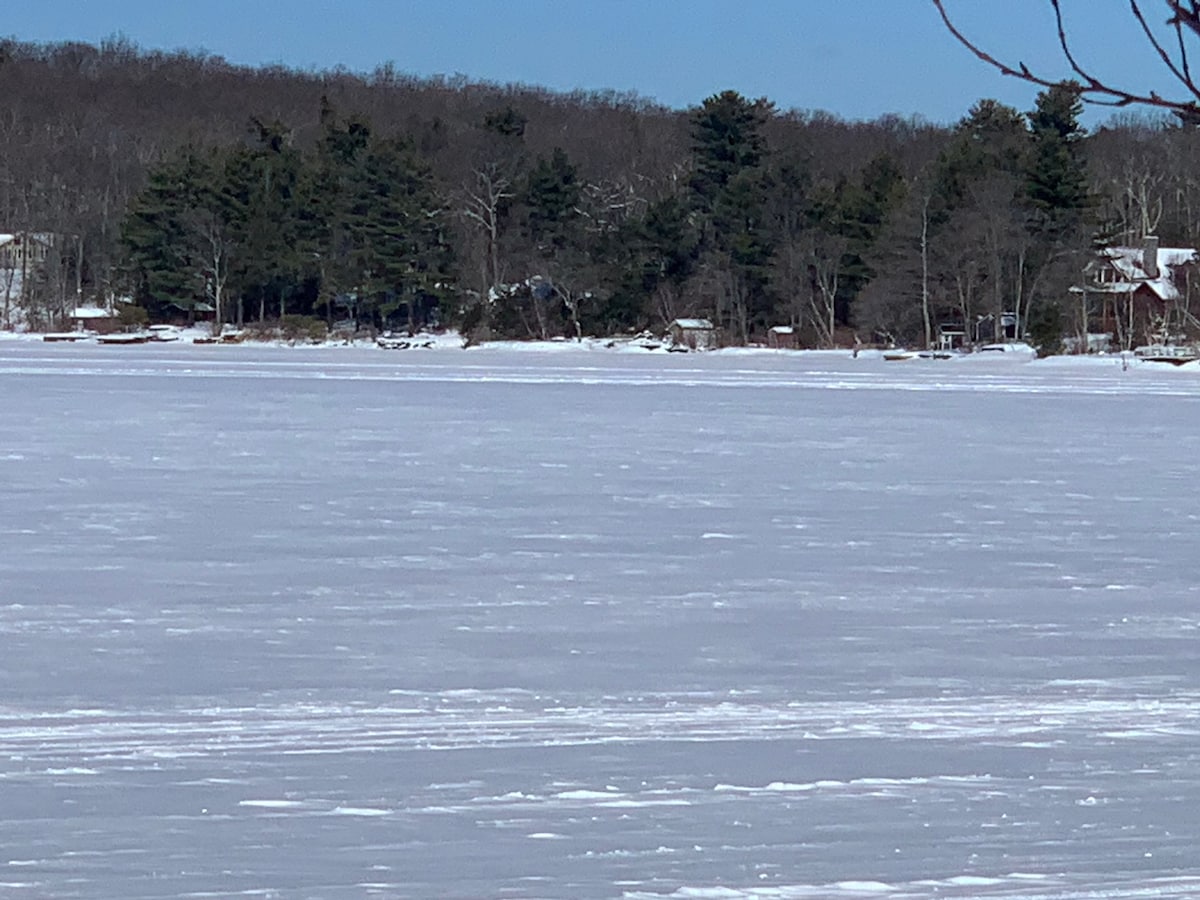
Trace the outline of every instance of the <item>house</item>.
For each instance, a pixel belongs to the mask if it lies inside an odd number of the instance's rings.
[[[12,234],[0,234],[0,267],[24,272],[35,269],[43,265],[56,243],[54,234],[45,232],[17,232]]]
[[[56,243],[56,235],[46,232],[16,232],[12,233],[0,233],[0,304],[24,300],[27,286],[34,283],[37,275],[42,272]]]
[[[197,300],[189,303],[171,302],[167,305],[167,316],[169,323],[178,326],[189,326],[197,322],[212,322],[215,317],[215,307],[209,303]]]
[[[668,329],[668,335],[672,346],[680,349],[701,350],[716,348],[716,333],[713,324],[708,319],[688,318],[678,318],[671,322]]]
[[[1188,308],[1191,280],[1200,265],[1200,253],[1190,248],[1163,248],[1155,236],[1147,236],[1140,247],[1104,247],[1085,268],[1083,284],[1070,290],[1080,299],[1087,323],[1090,344],[1092,335],[1112,335],[1120,346],[1127,349],[1140,342],[1166,343],[1182,336],[1196,322]]]
[[[767,334],[767,347],[774,349],[799,349],[799,336],[795,327],[778,325],[770,328]]]

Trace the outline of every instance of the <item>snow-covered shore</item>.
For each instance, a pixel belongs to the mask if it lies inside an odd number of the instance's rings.
[[[624,337],[569,339],[563,338],[544,341],[500,340],[468,345],[458,332],[421,333],[413,336],[397,335],[385,340],[331,338],[322,342],[250,339],[213,343],[207,325],[178,329],[170,341],[149,341],[146,345],[158,348],[217,347],[220,353],[257,348],[288,348],[300,351],[343,348],[418,355],[467,353],[472,354],[628,354],[636,356],[677,355],[666,341]],[[775,358],[813,361],[843,359],[869,363],[884,361],[899,371],[911,367],[1006,366],[1032,364],[1038,369],[1142,369],[1167,372],[1200,373],[1200,360],[1177,365],[1145,361],[1129,352],[1080,355],[1064,355],[1040,358],[1028,344],[1013,343],[971,353],[933,356],[912,354],[909,358],[896,359],[894,351],[867,349],[794,350],[769,348],[761,345],[724,348],[678,355],[716,358],[735,357]],[[50,342],[79,346],[99,343],[99,335],[83,332],[46,335],[29,332],[0,332],[0,343]]]

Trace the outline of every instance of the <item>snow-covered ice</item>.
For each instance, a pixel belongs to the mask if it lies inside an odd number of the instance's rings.
[[[537,352],[154,346],[122,348],[5,341],[0,356],[0,896],[146,898],[248,895],[291,897],[1126,898],[1200,896],[1197,742],[1200,737],[1200,555],[1196,554],[1200,371],[1096,361],[887,362],[867,354]]]

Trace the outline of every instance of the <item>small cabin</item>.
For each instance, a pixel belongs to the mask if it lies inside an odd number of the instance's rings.
[[[799,349],[799,339],[796,328],[792,326],[777,325],[770,328],[767,334],[767,347],[774,349]]]
[[[1004,311],[997,315],[993,313],[977,316],[974,326],[976,343],[1010,342],[1020,340],[1022,336],[1017,314],[1012,311]]]
[[[194,301],[189,303],[172,302],[168,304],[167,310],[168,312],[167,323],[180,327],[186,327],[199,322],[212,322],[215,318],[215,306],[203,301]]]
[[[85,306],[73,308],[68,317],[69,323],[75,331],[89,331],[101,334],[107,334],[119,329],[119,316],[115,312],[99,307]]]
[[[945,351],[961,349],[967,342],[967,330],[963,321],[942,321],[937,328],[937,349]]]
[[[671,322],[668,329],[668,335],[671,345],[681,349],[698,350],[714,349],[716,345],[716,333],[712,322],[706,319],[692,318],[678,318]]]

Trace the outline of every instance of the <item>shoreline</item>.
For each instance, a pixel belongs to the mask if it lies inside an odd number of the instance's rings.
[[[284,349],[300,351],[329,350],[369,350],[395,356],[459,353],[482,354],[504,353],[549,355],[577,353],[650,357],[725,358],[738,356],[797,360],[842,359],[867,363],[886,362],[888,368],[900,371],[913,368],[1004,367],[1034,365],[1038,368],[1120,368],[1124,370],[1200,372],[1200,359],[1181,363],[1142,359],[1130,351],[1080,355],[1061,355],[1039,358],[1027,344],[992,345],[1012,352],[976,352],[945,354],[906,353],[899,359],[896,351],[875,348],[789,349],[758,345],[698,350],[671,349],[665,342],[637,337],[489,341],[465,346],[461,334],[451,331],[379,339],[327,340],[318,342],[283,339],[212,340],[209,327],[180,328],[171,339],[118,340],[105,345],[105,336],[94,332],[0,332],[0,345],[43,344],[96,347],[105,346],[106,352],[119,352],[114,348],[123,346],[137,352],[149,348],[164,350],[171,347]]]

